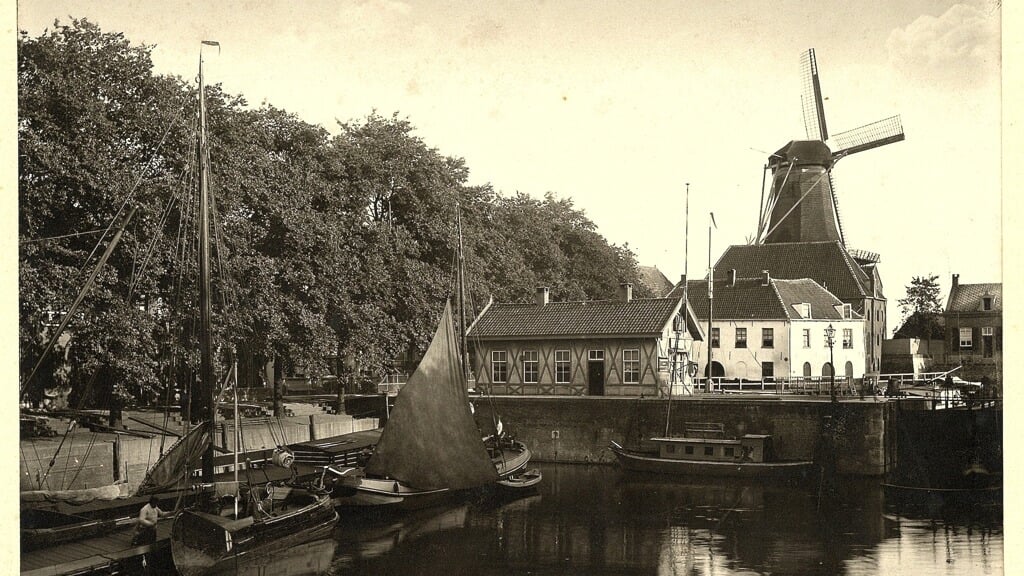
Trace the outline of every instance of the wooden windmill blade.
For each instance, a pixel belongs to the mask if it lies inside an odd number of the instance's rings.
[[[842,224],[835,183],[831,169],[827,171],[829,183],[830,193],[834,216],[838,230],[841,244],[844,246],[846,245],[845,234]]]
[[[875,148],[900,141],[905,139],[900,116],[896,115],[885,119],[834,135],[829,142],[830,147],[833,151],[833,156],[837,159],[847,155]]]
[[[828,133],[825,119],[816,59],[814,49],[810,48],[801,55],[800,63],[801,85],[801,105],[806,132],[808,140],[824,141],[828,139]]]

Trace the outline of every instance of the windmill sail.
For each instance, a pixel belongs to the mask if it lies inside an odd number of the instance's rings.
[[[366,467],[367,474],[389,477],[422,490],[443,489],[458,490],[480,486],[497,481],[497,472],[487,453],[469,407],[465,377],[460,363],[450,304],[446,304],[437,329],[422,360],[398,395],[387,424]]]
[[[831,170],[841,157],[903,140],[905,135],[898,115],[829,137],[825,116],[817,62],[814,49],[809,49],[801,55],[800,63],[801,85],[801,106],[807,140],[791,142],[769,157],[772,179],[771,190],[761,210],[763,215],[759,220],[757,238],[759,243],[838,241],[846,246]]]

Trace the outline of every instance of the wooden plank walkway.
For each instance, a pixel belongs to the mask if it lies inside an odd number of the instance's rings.
[[[63,576],[77,574],[84,574],[117,566],[126,560],[138,557],[149,552],[161,550],[169,546],[172,523],[171,519],[160,520],[157,526],[157,540],[154,544],[139,546],[131,546],[131,540],[134,530],[133,526],[103,536],[22,553],[20,571],[22,576]]]

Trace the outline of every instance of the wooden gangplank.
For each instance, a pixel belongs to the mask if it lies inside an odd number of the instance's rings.
[[[106,535],[74,542],[66,543],[22,553],[20,560],[20,576],[67,576],[97,572],[125,570],[126,564],[148,553],[164,550],[169,546],[172,519],[160,520],[157,526],[157,541],[153,544],[132,547],[131,542],[134,530],[132,526]]]

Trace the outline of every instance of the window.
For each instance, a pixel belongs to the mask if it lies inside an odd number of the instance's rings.
[[[604,361],[604,350],[588,350],[588,361]]]
[[[724,452],[724,456],[729,457],[735,457],[735,451],[734,447],[724,447],[723,450]]]
[[[842,310],[842,317],[845,319],[852,319],[852,308],[851,304],[845,303],[844,302]],[[876,314],[877,316],[877,311]]]
[[[992,309],[992,297],[987,296],[983,298],[983,310],[986,311],[991,311]]]
[[[556,384],[566,384],[570,383],[571,377],[571,367],[570,354],[569,350],[555,350],[555,380]]]
[[[714,326],[711,330],[711,348],[720,348],[720,329]]]
[[[801,316],[804,318],[811,318],[811,307],[809,303],[799,303]]]
[[[971,328],[959,328],[960,344],[960,348],[973,348],[972,330]]]
[[[666,449],[667,453],[672,454],[676,453],[676,446],[672,444],[667,444]]]
[[[853,332],[852,328],[844,328],[842,333],[843,341],[843,349],[853,349]]]
[[[761,364],[762,380],[770,380],[774,378],[774,362],[762,362]]]
[[[523,383],[537,383],[538,381],[539,371],[538,352],[535,350],[528,350],[523,352]]]
[[[627,349],[623,351],[623,383],[639,383],[640,379],[640,351],[637,349]]]
[[[690,445],[686,445],[688,446],[685,446],[685,454],[690,455],[694,454],[694,446]]]
[[[747,332],[746,328],[736,328],[735,339],[735,348],[747,348]]]
[[[983,347],[983,355],[985,358],[989,358],[993,357],[994,347],[994,327],[982,327],[981,332]]]
[[[773,328],[762,328],[762,348],[774,348],[774,332]]]
[[[491,351],[491,362],[492,382],[497,383],[503,383],[507,382],[508,371],[507,368],[507,351]]]
[[[704,455],[707,456],[713,456],[714,452],[714,447],[712,446],[705,446],[704,449]]]
[[[804,348],[811,348],[810,339],[810,329],[806,328],[802,330],[802,343]]]

